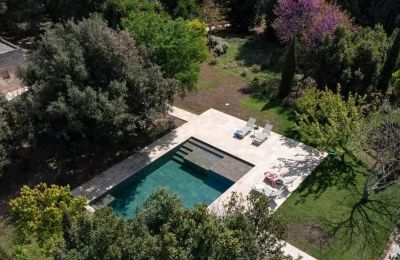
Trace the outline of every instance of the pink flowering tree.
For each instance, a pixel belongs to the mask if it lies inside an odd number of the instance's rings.
[[[352,29],[352,23],[350,17],[337,6],[333,4],[327,3],[323,0],[278,0],[274,13],[277,17],[272,26],[275,30],[280,40],[284,43],[289,42],[296,34],[301,44],[305,44],[311,46],[325,36],[333,33],[337,27],[343,27],[347,29]]]

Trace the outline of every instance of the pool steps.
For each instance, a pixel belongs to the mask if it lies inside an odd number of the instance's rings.
[[[216,173],[225,177],[232,181],[236,181],[243,176],[246,172],[250,170],[253,166],[241,160],[225,154],[222,152],[196,139],[191,138],[181,145],[172,157],[175,161],[183,165],[185,164],[203,171],[206,174],[210,172]]]

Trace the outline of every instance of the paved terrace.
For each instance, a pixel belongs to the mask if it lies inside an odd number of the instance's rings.
[[[233,137],[234,131],[244,125],[245,121],[231,116],[216,110],[211,109],[198,116],[177,108],[173,108],[171,114],[188,122],[146,147],[140,152],[133,155],[74,190],[72,194],[85,196],[91,202],[141,169],[191,137],[196,138],[245,161],[256,165],[208,207],[217,214],[223,212],[223,204],[230,196],[231,192],[238,192],[245,196],[249,194],[252,186],[264,180],[264,172],[272,171],[282,176],[297,176],[286,197],[275,200],[278,208],[314,169],[326,155],[313,148],[272,132],[270,137],[259,146],[252,145],[252,134],[247,135],[244,139],[240,140]],[[293,256],[303,255],[303,259],[314,259],[291,245],[287,245],[284,250]]]

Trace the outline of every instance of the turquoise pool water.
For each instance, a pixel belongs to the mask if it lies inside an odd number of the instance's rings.
[[[135,216],[135,209],[142,204],[147,197],[158,187],[164,187],[173,193],[177,194],[181,199],[185,207],[192,207],[198,204],[210,204],[231,186],[234,182],[218,174],[211,171],[205,171],[189,164],[185,163],[178,156],[177,150],[173,150],[154,162],[144,168],[129,179],[112,190],[110,194],[116,198],[110,205],[117,214],[132,218]]]

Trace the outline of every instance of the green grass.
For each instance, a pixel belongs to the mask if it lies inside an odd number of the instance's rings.
[[[246,110],[248,114],[257,119],[257,123],[263,126],[267,120],[272,122],[274,125],[273,131],[283,135],[290,136],[291,132],[292,122],[294,116],[294,112],[290,110],[283,107],[280,103],[268,100],[261,100],[251,97],[246,98],[242,99],[240,104],[242,108]]]
[[[250,81],[255,77],[262,79],[280,77],[277,61],[278,62],[281,51],[278,47],[267,43],[265,41],[261,36],[253,36],[241,37],[228,35],[223,37],[225,41],[227,41],[229,45],[227,53],[219,57],[218,60],[217,66],[235,75],[239,76],[248,81]],[[252,72],[252,66],[254,65],[261,67],[261,71],[257,72]],[[248,76],[242,77],[243,72]]]
[[[357,204],[360,200],[362,188],[368,170],[359,162],[353,159],[348,159],[345,166],[335,159],[327,158],[316,170],[311,176],[304,181],[297,191],[293,193],[283,205],[276,211],[289,222],[288,242],[310,254],[318,259],[378,259],[384,248],[394,227],[394,217],[398,212],[400,204],[400,187],[394,186],[377,194],[372,195],[369,202],[365,204]]]

